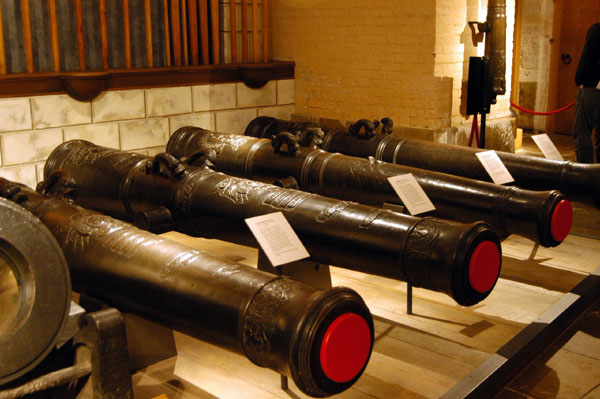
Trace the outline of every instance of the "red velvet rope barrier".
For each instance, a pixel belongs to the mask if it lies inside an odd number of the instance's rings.
[[[524,108],[511,101],[510,104],[514,107],[521,111],[532,114],[537,115],[549,115],[558,113],[563,111],[571,107],[575,104],[575,101],[574,101],[567,105],[561,108],[552,111],[542,112],[535,111]]]

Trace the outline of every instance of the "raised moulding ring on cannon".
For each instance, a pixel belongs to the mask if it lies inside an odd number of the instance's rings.
[[[41,362],[55,346],[67,319],[70,307],[71,284],[69,271],[61,249],[49,230],[35,217],[25,209],[3,198],[0,198],[0,352],[0,385],[14,380],[32,369]],[[0,187],[3,193],[7,187]]]

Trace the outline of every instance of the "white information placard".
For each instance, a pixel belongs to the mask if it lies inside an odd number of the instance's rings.
[[[477,152],[476,155],[483,166],[492,179],[494,183],[499,184],[509,183],[514,181],[514,179],[495,151],[493,150],[479,152]]]
[[[415,215],[430,211],[435,209],[435,207],[415,178],[410,172],[409,174],[400,175],[388,178],[388,179],[394,190],[408,210],[411,215]]]
[[[245,221],[264,252],[273,266],[277,266],[305,258],[310,256],[298,237],[281,212],[277,212],[246,219]]]
[[[547,134],[543,133],[545,134],[540,134],[531,136],[533,140],[542,152],[545,158],[555,160],[565,160],[560,153]]]

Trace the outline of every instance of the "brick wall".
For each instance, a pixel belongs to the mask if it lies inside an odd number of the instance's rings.
[[[483,55],[483,43],[474,46],[467,21],[484,21],[487,13],[487,0],[345,0],[315,1],[272,0],[272,57],[279,60],[294,60],[296,64],[296,109],[298,113],[319,117],[347,120],[391,116],[398,125],[434,128],[436,129],[467,124],[471,118],[465,118],[466,84],[469,55]],[[510,79],[515,0],[507,0],[507,89],[510,90]],[[498,104],[492,107],[492,117],[499,118],[509,115],[509,93],[498,98]]]
[[[104,146],[151,155],[163,151],[171,133],[180,127],[190,125],[218,131],[242,134],[247,124],[255,117],[265,115],[288,119],[294,111],[294,80],[279,80],[270,82],[261,89],[251,89],[241,83],[115,91],[105,92],[91,102],[76,101],[66,95],[55,95],[5,99],[0,99],[0,176],[25,184],[33,188],[43,179],[43,163],[52,150],[62,142],[73,139],[84,139]]]
[[[520,56],[519,91],[518,100],[520,105],[530,109],[544,111],[548,109],[549,78],[551,54],[554,0],[542,0],[533,2],[525,1],[523,5],[521,52]],[[545,130],[547,117],[520,113],[518,122],[518,126],[526,129],[539,130]]]

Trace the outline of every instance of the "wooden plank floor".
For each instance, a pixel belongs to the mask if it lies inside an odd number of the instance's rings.
[[[359,398],[436,398],[442,395],[539,315],[600,264],[600,240],[570,234],[560,246],[552,249],[538,247],[528,240],[513,235],[503,242],[503,269],[500,280],[491,295],[479,304],[469,307],[458,306],[447,295],[420,289],[414,289],[413,315],[406,314],[406,283],[334,267],[332,271],[333,284],[353,288],[364,298],[375,319],[376,339],[373,354],[364,374],[351,389],[335,397],[340,399]],[[290,391],[279,390],[279,376],[272,371],[255,367],[246,359],[182,335],[175,333],[179,356],[157,363],[136,374],[134,379],[136,398],[153,398],[164,393],[169,398],[306,398],[290,381]],[[214,240],[188,237],[177,233],[167,233],[165,236],[198,248],[208,249],[230,259],[255,266],[257,250]],[[194,386],[181,377],[196,381],[198,387]]]

